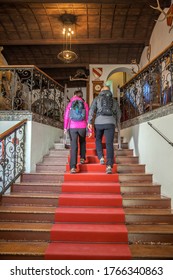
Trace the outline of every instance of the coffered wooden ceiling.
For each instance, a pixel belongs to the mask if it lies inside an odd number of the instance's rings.
[[[69,76],[74,76],[77,69],[88,69],[89,64],[129,64],[133,58],[139,63],[141,54],[145,46],[149,45],[149,40],[157,18],[160,12],[151,8],[150,5],[157,6],[156,0],[145,1],[143,0],[108,0],[76,1],[30,0],[25,1],[19,0],[0,0],[0,45],[4,48],[2,52],[9,65],[35,65],[56,80],[61,83],[67,82],[70,87]],[[72,48],[78,55],[78,59],[74,62],[70,64],[65,64],[57,59],[57,55],[62,49],[63,40],[62,33],[62,23],[59,18],[64,13],[76,15],[75,33],[72,42]],[[160,0],[161,8],[169,7],[172,0]]]

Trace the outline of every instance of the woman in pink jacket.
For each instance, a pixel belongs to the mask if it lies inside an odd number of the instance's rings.
[[[69,133],[71,143],[70,158],[70,172],[72,173],[76,173],[76,169],[78,152],[78,143],[79,141],[80,149],[80,163],[83,164],[85,163],[86,155],[86,135],[87,123],[88,119],[89,107],[82,97],[83,97],[83,94],[81,90],[78,90],[74,92],[74,96],[71,98],[69,103],[66,108],[64,116],[64,133],[70,132]],[[76,120],[75,114],[76,114],[73,109],[76,103],[77,100],[77,104],[82,104],[83,108],[82,113],[83,111],[83,116]]]

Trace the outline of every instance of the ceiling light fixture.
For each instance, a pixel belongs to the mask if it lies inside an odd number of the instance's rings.
[[[76,17],[75,15],[64,13],[66,14],[61,15],[59,19],[63,24],[63,33],[62,31],[63,37],[63,49],[59,54],[58,52],[57,58],[65,63],[71,63],[75,61],[78,57],[78,56],[71,48],[71,43],[72,35],[74,35],[74,31],[72,27],[76,22]]]

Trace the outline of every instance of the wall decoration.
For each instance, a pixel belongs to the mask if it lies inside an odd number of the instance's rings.
[[[104,81],[98,80],[97,81],[93,81],[93,96],[94,98],[100,93],[101,89],[104,85]]]
[[[102,76],[103,72],[103,68],[99,67],[98,68],[96,67],[97,68],[92,68],[92,72],[95,78],[98,79]]]
[[[163,19],[157,20],[160,21],[164,21],[166,18],[167,26],[170,26],[169,33],[170,33],[173,28],[173,0],[171,0],[171,4],[167,12],[166,12],[162,9],[160,5],[159,0],[157,0],[157,7],[151,6],[150,4],[150,7],[161,12],[164,16]]]

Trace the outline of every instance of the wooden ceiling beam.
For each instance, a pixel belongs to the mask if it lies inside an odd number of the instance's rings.
[[[95,1],[91,0],[65,0],[61,1],[58,1],[59,3],[63,2],[64,3],[81,3],[86,4],[93,3],[104,4],[127,4],[127,0],[93,0]],[[30,3],[54,3],[58,4],[57,1],[57,0],[27,0],[27,1],[24,2]],[[22,0],[0,0],[0,3],[17,3],[15,2],[21,3],[25,1]],[[156,0],[150,0],[150,1],[151,6],[154,2],[155,5]],[[146,0],[140,0],[141,3],[146,3]],[[165,0],[160,0],[160,3],[165,2]],[[166,0],[166,2],[171,2],[171,0]],[[135,0],[130,1],[133,2],[135,2]]]
[[[84,64],[78,63],[80,64],[75,63],[69,64],[63,63],[65,64],[56,63],[58,64],[48,64],[50,65],[44,64],[38,64],[37,67],[43,69],[47,69],[62,68],[84,68],[88,69],[89,68],[89,64],[85,63],[87,64],[82,63]]]
[[[144,42],[144,40],[142,39],[135,39],[135,40],[122,38],[118,39],[114,39],[98,38],[88,38],[84,39],[84,38],[81,40],[77,40],[73,39],[72,41],[72,45],[79,45],[102,44],[133,44],[131,45],[137,44],[135,45],[142,44],[142,46],[145,42],[145,45],[148,45],[148,41]],[[4,39],[0,40],[0,44],[5,46],[6,45],[10,45],[8,46],[15,45],[57,45],[61,45],[63,44],[63,40],[49,39],[41,39],[35,40],[37,39],[29,40],[7,40]]]

